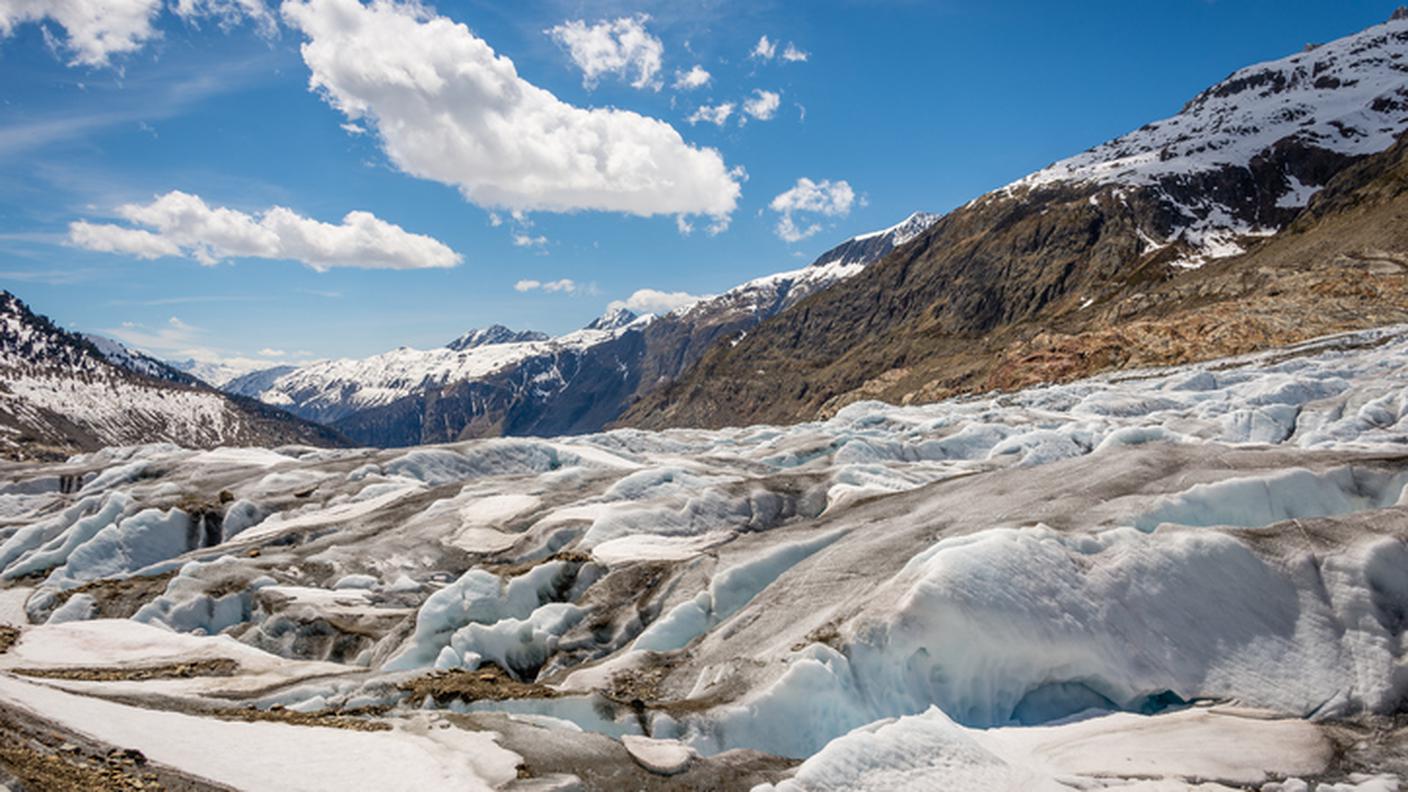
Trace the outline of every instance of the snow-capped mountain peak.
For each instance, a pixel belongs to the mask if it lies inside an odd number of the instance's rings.
[[[459,351],[491,345],[549,340],[548,334],[537,331],[515,331],[500,324],[494,324],[486,327],[472,330],[446,344],[446,348]]]
[[[1124,184],[1151,184],[1163,178],[1246,164],[1275,145],[1290,140],[1347,156],[1374,153],[1387,148],[1408,126],[1408,19],[1396,13],[1389,21],[1344,38],[1284,58],[1243,68],[1194,97],[1175,116],[1157,121],[1016,181],[1011,187],[1036,187],[1056,182],[1116,182]]]
[[[627,326],[639,318],[638,314],[623,307],[616,307],[608,310],[588,324],[584,329],[591,330],[614,330]]]
[[[1390,20],[1355,34],[1278,59],[1240,69],[1190,100],[1176,115],[1152,123],[1031,174],[972,203],[1021,197],[1029,191],[1049,189],[1108,190],[1116,201],[1129,202],[1129,190],[1140,190],[1160,209],[1145,233],[1148,252],[1177,243],[1183,253],[1169,264],[1195,268],[1209,260],[1243,253],[1247,239],[1274,234],[1301,210],[1330,177],[1351,160],[1387,149],[1408,127],[1408,18],[1396,12]]]

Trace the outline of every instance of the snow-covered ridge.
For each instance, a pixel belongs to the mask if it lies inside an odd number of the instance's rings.
[[[1288,139],[1342,154],[1363,155],[1386,150],[1408,126],[1408,19],[1397,18],[1357,33],[1288,57],[1243,68],[1197,96],[1177,114],[1134,131],[1020,179],[1007,188],[1038,187],[1058,182],[1090,182],[1149,185],[1163,178],[1229,167],[1242,167],[1276,143]],[[1296,199],[1303,206],[1314,186],[1297,188]]]
[[[1176,115],[1152,123],[1024,177],[972,203],[998,198],[1022,198],[1028,191],[1061,185],[1112,187],[1114,200],[1127,200],[1126,189],[1147,191],[1176,219],[1164,227],[1143,229],[1146,253],[1180,242],[1190,250],[1172,265],[1195,268],[1209,260],[1244,253],[1247,240],[1275,233],[1324,186],[1322,182],[1335,171],[1318,160],[1370,155],[1387,149],[1408,127],[1408,18],[1396,14],[1389,22],[1291,56],[1243,68],[1196,96]]]
[[[547,334],[537,331],[515,331],[502,325],[495,324],[484,328],[479,328],[468,332],[448,343],[446,347],[453,350],[461,351],[477,347],[509,343],[517,343],[533,341],[544,341],[550,339]]]
[[[269,440],[312,439],[317,432],[273,411],[245,409],[220,392],[204,388],[192,379],[155,360],[108,339],[72,333],[33,313],[13,294],[0,292],[0,421],[0,452],[23,457],[77,447],[163,440],[198,447]]]
[[[889,237],[890,244],[894,247],[902,245],[916,237],[938,220],[942,216],[937,214],[924,212],[915,212],[899,223],[888,228],[855,236],[851,241],[865,241],[879,237]]]
[[[459,349],[443,348],[425,350],[403,347],[366,358],[347,358],[311,363],[277,378],[258,398],[267,403],[294,409],[298,414],[322,421],[333,421],[361,410],[385,405],[412,394],[458,382],[485,377],[532,358],[582,350],[613,339],[632,325],[627,325],[608,330],[584,329],[546,340],[490,344]]]

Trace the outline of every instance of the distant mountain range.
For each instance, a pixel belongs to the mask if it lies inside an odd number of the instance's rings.
[[[668,314],[639,316],[621,307],[608,312],[578,331],[554,338],[533,331],[516,331],[497,325],[469,332],[439,349],[423,350],[403,347],[367,358],[324,361],[293,369],[283,368],[243,375],[224,384],[226,391],[264,401],[307,419],[324,423],[362,444],[392,446],[448,441],[463,437],[502,435],[549,435],[598,431],[616,419],[636,400],[683,373],[717,340],[735,341],[753,327],[814,292],[851,277],[920,233],[939,216],[917,212],[893,227],[849,239],[818,257],[811,266],[762,277]]]
[[[12,458],[52,458],[105,446],[167,441],[192,448],[224,445],[347,444],[336,432],[253,400],[222,393],[162,362],[133,351],[111,340],[67,332],[32,311],[15,295],[0,290],[0,456]]]

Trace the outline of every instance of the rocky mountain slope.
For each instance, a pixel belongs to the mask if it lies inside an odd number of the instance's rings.
[[[334,445],[346,443],[336,433],[255,401],[222,394],[161,363],[108,339],[93,339],[65,331],[32,311],[14,295],[0,290],[0,456],[23,458],[45,458],[112,445],[166,441],[186,446],[311,444]]]
[[[550,339],[538,333],[516,332],[499,326],[473,331],[441,349],[419,350],[405,347],[365,359],[345,359],[312,364],[271,377],[261,372],[230,381],[225,389],[256,398],[333,427],[359,443],[380,446],[401,446],[471,437],[572,434],[596,431],[620,416],[630,404],[686,371],[715,343],[736,341],[754,326],[818,290],[852,276],[921,232],[938,217],[919,213],[890,228],[853,238],[819,256],[811,266],[759,278],[666,315],[639,317],[623,308],[609,312],[579,331]]]
[[[644,398],[621,421],[638,427],[709,426],[810,419],[865,397],[906,403],[1090,372],[1101,367],[1209,357],[1395,318],[1402,304],[1396,257],[1408,252],[1400,233],[1403,205],[1392,186],[1402,162],[1401,147],[1382,155],[1408,127],[1408,20],[1397,14],[1390,22],[1286,58],[1242,69],[1195,97],[1180,113],[1044,169],[955,210],[844,287],[825,290],[761,325],[735,345],[716,347],[681,380]],[[1111,339],[1097,350],[1043,351],[1073,334]],[[1295,222],[1297,242],[1275,234]],[[1066,360],[1061,366],[1042,361],[1053,354]],[[1327,304],[1310,288],[1335,295]]]
[[[1230,359],[917,406],[853,404],[826,422],[720,430],[622,431],[567,438],[494,438],[410,449],[181,449],[163,445],[104,450],[55,463],[0,467],[0,772],[27,755],[38,768],[94,763],[123,749],[217,789],[752,789],[797,792],[944,790],[1012,792],[1114,789],[1386,792],[1408,778],[1408,729],[1402,720],[1408,596],[1408,324]],[[15,722],[48,729],[49,740],[14,741]]]

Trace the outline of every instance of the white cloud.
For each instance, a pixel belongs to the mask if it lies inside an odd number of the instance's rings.
[[[550,211],[599,210],[642,215],[702,214],[725,218],[735,209],[741,186],[717,150],[688,145],[670,124],[625,110],[574,107],[519,77],[513,64],[462,25],[419,6],[386,0],[285,0],[283,17],[308,37],[300,51],[312,74],[309,85],[350,120],[365,120],[378,133],[387,156],[398,168],[412,175],[456,186],[468,200],[489,209]]]
[[[203,18],[213,18],[222,29],[228,30],[246,20],[250,21],[264,37],[275,37],[278,31],[277,21],[263,0],[175,0],[172,9],[174,13],[188,23],[196,23]]]
[[[772,42],[767,35],[762,35],[752,51],[750,53],[750,58],[762,60],[770,60],[775,57],[777,45],[776,42]]]
[[[676,71],[673,87],[678,90],[691,90],[699,88],[709,83],[711,79],[711,74],[699,65],[694,65],[688,72]]]
[[[65,36],[51,44],[71,53],[70,64],[96,67],[109,66],[111,57],[137,51],[160,34],[152,25],[162,6],[162,0],[0,0],[0,38],[8,37],[17,25],[52,20],[64,29]]]
[[[784,61],[793,62],[806,62],[809,58],[809,53],[799,49],[793,44],[789,42],[782,52],[781,57]]]
[[[108,67],[113,57],[134,53],[162,34],[153,25],[163,6],[163,0],[0,0],[0,39],[8,37],[19,24],[52,22],[63,28],[63,37],[56,36],[47,26],[41,28],[46,42],[55,53],[66,52],[70,55],[69,65]],[[214,19],[223,30],[249,19],[265,37],[277,34],[277,22],[263,0],[174,0],[170,10],[185,22],[195,24],[204,19]]]
[[[155,327],[133,322],[123,322],[119,327],[104,329],[101,332],[145,353],[167,360],[181,360],[190,359],[205,363],[217,364],[235,369],[242,373],[269,367],[269,361],[256,358],[244,357],[208,346],[205,342],[205,331],[172,316],[164,323]]]
[[[548,243],[548,239],[543,235],[534,236],[524,233],[515,233],[511,239],[515,247],[545,247]]]
[[[563,279],[546,282],[533,279],[526,279],[518,281],[514,286],[515,290],[521,292],[527,292],[537,290],[553,293],[575,293],[579,287],[577,283],[571,279]]]
[[[779,42],[771,40],[767,35],[762,35],[749,54],[749,58],[764,61],[770,61],[779,56],[778,50]],[[788,41],[779,55],[782,60],[788,62],[806,62],[810,57],[809,53],[800,49],[793,43]]]
[[[663,48],[661,41],[644,29],[649,15],[640,14],[588,26],[584,20],[567,21],[546,31],[551,38],[565,48],[575,64],[582,70],[584,85],[590,88],[595,86],[602,75],[615,74],[626,80],[635,73],[629,84],[638,89],[651,88],[658,90],[661,85],[657,77],[661,67]]]
[[[722,127],[734,111],[736,105],[731,102],[725,102],[714,106],[702,105],[695,110],[686,120],[691,125],[703,122],[711,123]]]
[[[747,115],[758,120],[767,121],[774,117],[780,105],[780,93],[759,89],[754,89],[752,97],[744,101],[743,110]]]
[[[68,242],[80,247],[103,252],[122,253],[146,259],[164,256],[189,256],[208,266],[224,258],[239,257],[297,260],[319,271],[337,267],[404,269],[454,267],[463,258],[443,243],[428,236],[414,234],[363,211],[349,212],[338,225],[312,220],[278,205],[257,215],[221,207],[211,208],[200,197],[174,190],[146,204],[129,204],[119,207],[118,215],[139,228],[77,221],[70,224]]]
[[[683,292],[666,292],[647,288],[638,290],[624,300],[611,301],[608,306],[608,310],[625,308],[639,314],[648,313],[664,314],[687,307],[707,298],[707,296],[694,295]]]
[[[266,357],[283,357],[287,354],[284,350],[265,347],[259,350],[258,355]]]
[[[339,125],[341,129],[350,134],[356,136],[358,136],[366,134],[367,130],[359,124],[351,122],[346,122]]]
[[[820,231],[822,227],[820,223],[804,220],[800,226],[797,221],[801,215],[819,215],[827,217],[838,217],[847,215],[855,201],[855,194],[846,180],[816,182],[804,177],[799,179],[793,187],[774,197],[768,207],[781,215],[776,228],[777,235],[789,243],[800,241]]]

